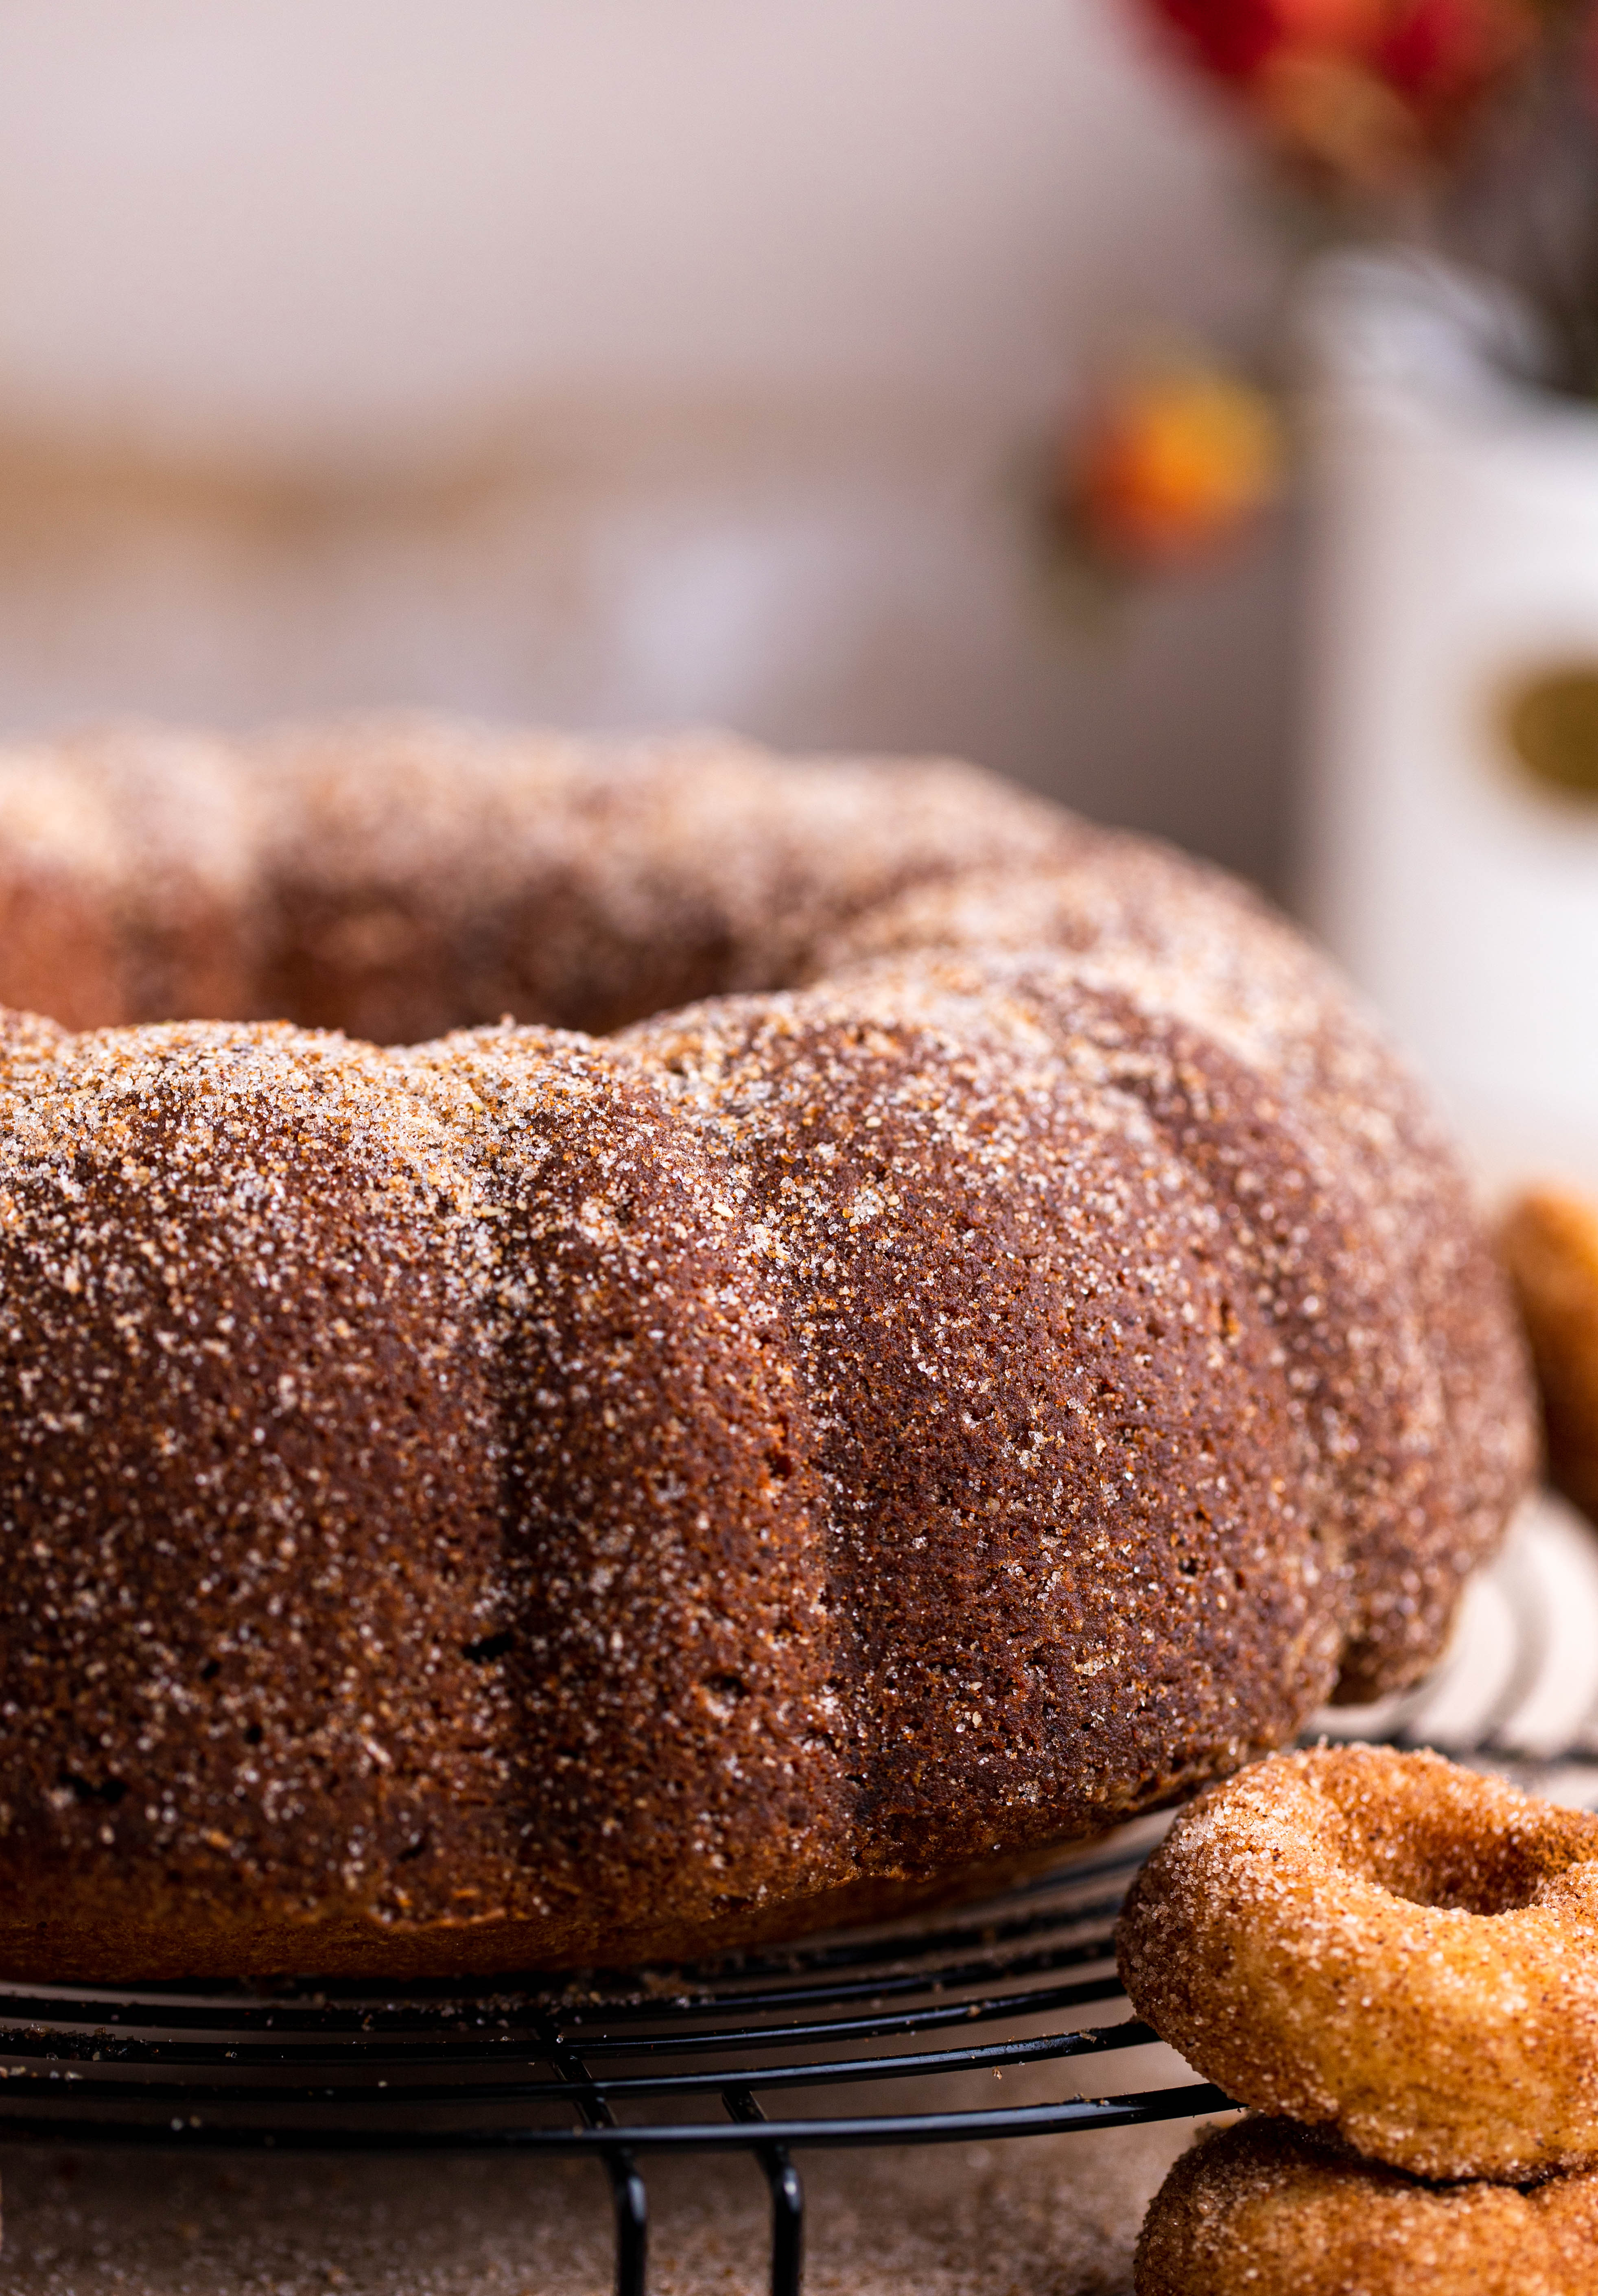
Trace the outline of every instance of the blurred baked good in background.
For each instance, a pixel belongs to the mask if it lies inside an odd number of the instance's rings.
[[[1598,1521],[1598,1207],[1578,1193],[1545,1185],[1526,1192],[1513,1202],[1500,1228],[1500,1246],[1528,1333],[1545,1414],[1549,1478],[1592,1518]]]

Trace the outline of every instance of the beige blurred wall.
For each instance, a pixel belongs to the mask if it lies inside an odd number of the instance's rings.
[[[1036,458],[1085,369],[1148,317],[1243,332],[1269,289],[1269,250],[1221,125],[1143,52],[1128,0],[288,0],[223,9],[206,0],[29,0],[0,12],[0,719],[29,725],[120,707],[229,718],[394,698],[606,725],[709,717],[784,742],[962,748],[1102,813],[1165,828],[1264,873],[1276,860],[1286,619],[1282,563],[1269,555],[1096,620],[1061,610],[1041,580],[1027,511]]]

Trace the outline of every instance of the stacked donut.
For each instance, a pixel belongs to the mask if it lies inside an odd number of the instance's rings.
[[[1137,2296],[1217,2296],[1245,2286],[1256,2296],[1569,2296],[1598,2287],[1598,1816],[1553,1807],[1432,1755],[1351,1745],[1268,1759],[1206,1794],[1184,1812],[1130,1893],[1117,1941],[1122,1980],[1137,2011],[1202,2073],[1261,2115],[1205,2138],[1178,2163],[1151,2207],[1137,2251]]]

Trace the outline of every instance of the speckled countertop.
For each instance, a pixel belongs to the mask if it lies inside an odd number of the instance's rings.
[[[599,2170],[589,2163],[485,2160],[178,2160],[140,2153],[0,2148],[4,2212],[0,2289],[5,2296],[608,2296],[612,2285],[609,2198]],[[807,2296],[1120,2296],[1130,2288],[1130,2253],[1145,2204],[1191,2131],[1177,2124],[1058,2139],[803,2159],[808,2204]],[[738,2161],[677,2160],[651,2170],[651,2296],[760,2296],[767,2284],[766,2197],[752,2165]]]

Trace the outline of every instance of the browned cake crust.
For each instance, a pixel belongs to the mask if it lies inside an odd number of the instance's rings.
[[[1130,1891],[1117,1935],[1120,1976],[1139,2014],[1237,2102],[1327,2128],[1370,2156],[1420,2177],[1525,2179],[1598,2161],[1598,1816],[1554,1806],[1431,1754],[1355,1745],[1275,1757],[1212,1789],[1181,1816]]]
[[[1527,2188],[1477,2183],[1434,2186],[1358,2159],[1281,2120],[1250,2120],[1205,2136],[1176,2163],[1150,2208],[1138,2244],[1135,2272],[1136,2296],[1590,2296],[1598,2267],[1598,2172],[1574,2173]]]
[[[287,737],[243,754],[130,735],[16,762],[14,778],[93,825],[78,877],[62,832],[51,897],[111,921],[48,997],[84,1034],[12,1014],[0,1033],[0,1968],[34,1976],[487,1968],[671,1956],[885,1911],[1102,1830],[1282,1742],[1338,1680],[1357,1695],[1413,1678],[1436,1655],[1463,1575],[1491,1546],[1527,1475],[1531,1441],[1520,1348],[1455,1168],[1404,1078],[1331,973],[1278,919],[1227,879],[947,765],[778,762],[709,740],[618,753],[404,723]],[[0,765],[0,888],[45,880],[6,822]],[[249,1015],[271,1008],[401,1041],[397,1051]]]

